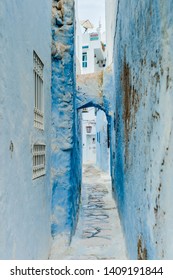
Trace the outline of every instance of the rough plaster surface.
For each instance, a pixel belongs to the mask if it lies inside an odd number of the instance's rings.
[[[173,192],[172,186],[173,182],[172,167],[173,169],[173,136],[172,132],[173,120],[172,110],[173,102],[172,92],[173,82],[173,20],[172,16],[173,4],[173,0],[163,1],[139,1],[135,0],[129,1],[128,6],[125,0],[118,1],[118,5],[116,21],[116,31],[114,51],[114,86],[115,88],[113,93],[116,97],[116,102],[114,102],[115,110],[113,109],[115,116],[111,123],[112,139],[111,150],[113,182],[119,209],[121,219],[124,227],[129,256],[130,258],[147,259],[173,259],[173,244],[172,240],[173,232],[173,206],[172,202]],[[117,136],[113,141],[113,135]]]
[[[75,103],[75,76],[74,53],[74,0],[64,1],[53,1],[52,18],[52,92],[52,118],[51,141],[52,156],[51,167],[52,195],[52,234],[54,238],[61,240],[62,235],[66,235],[68,242],[75,227],[79,202],[81,178],[80,159],[80,143],[77,138],[77,134],[80,133],[80,123],[78,123],[78,116]]]
[[[77,78],[77,108],[89,107],[96,106],[94,107],[99,107],[103,109],[103,71],[101,71],[99,72],[90,74],[78,75]]]
[[[50,94],[51,76],[50,78],[51,64],[50,58],[51,52],[51,1],[43,0],[33,1],[14,0],[16,1],[0,1],[0,106],[0,193],[0,259],[47,259],[49,250],[51,237],[50,232],[51,197],[50,182],[50,145],[49,141],[50,127],[51,98]],[[33,50],[35,50],[44,64],[44,82],[45,110],[44,114],[45,118],[45,129],[43,132],[34,128],[34,95],[33,72]],[[38,179],[32,180],[32,151],[33,143],[46,143],[46,175]]]
[[[77,86],[76,105],[77,109],[79,109],[87,107],[94,107],[100,109],[105,112],[108,122],[109,123],[112,116],[113,116],[113,112],[111,111],[113,107],[113,99],[112,93],[114,89],[113,84],[113,74],[112,65],[108,67],[103,71],[98,72],[89,74],[77,75]]]

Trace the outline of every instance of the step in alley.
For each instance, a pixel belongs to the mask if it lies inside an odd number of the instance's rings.
[[[125,244],[117,209],[116,204],[112,196],[111,180],[108,174],[102,172],[92,165],[84,165],[83,172],[83,182],[78,222],[75,234],[72,239],[70,246],[66,248],[65,252],[62,253],[57,246],[54,246],[54,250],[52,252],[51,259],[66,259],[71,260],[80,259],[78,260],[87,259],[127,259],[126,255]]]

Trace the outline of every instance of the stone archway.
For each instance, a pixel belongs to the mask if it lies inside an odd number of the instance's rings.
[[[77,78],[77,86],[76,101],[76,105],[77,109],[80,109],[88,107],[94,107],[104,111],[106,115],[109,124],[110,124],[112,115],[112,109],[111,102],[112,104],[111,97],[111,93],[113,85],[112,80],[112,66],[110,66],[103,71],[102,71],[94,73],[82,75],[78,75]]]
[[[99,72],[90,74],[80,75],[77,76],[77,108],[80,109],[86,107],[91,107],[91,106],[95,107],[99,107],[99,108],[104,110],[103,90],[103,71]]]

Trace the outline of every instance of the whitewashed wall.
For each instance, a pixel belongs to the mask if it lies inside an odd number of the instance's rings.
[[[96,146],[97,152],[96,163],[99,168],[103,171],[109,173],[110,165],[110,161],[108,143],[108,124],[105,113],[101,110],[100,109],[97,113],[96,120],[96,129],[97,133],[96,140]]]
[[[83,162],[84,164],[88,164],[90,163],[95,164],[96,162],[96,123],[95,108],[91,107],[92,108],[87,108],[88,112],[86,113],[82,113],[82,138],[83,156]],[[88,125],[92,127],[91,132],[89,133],[87,133],[87,129],[86,128]]]
[[[114,40],[116,25],[116,20],[118,4],[118,0],[105,0],[105,10],[106,28],[106,46],[107,62],[107,66],[109,66],[113,61],[113,56]]]
[[[81,74],[82,68],[82,33],[81,26],[78,15],[78,0],[75,0],[75,10],[76,26],[76,35],[75,33],[76,39],[76,46],[75,44],[76,50],[76,74],[79,75]]]

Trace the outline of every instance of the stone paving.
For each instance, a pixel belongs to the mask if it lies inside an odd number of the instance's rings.
[[[70,246],[66,249],[64,253],[60,255],[54,255],[54,259],[82,260],[87,259],[127,259],[123,234],[121,228],[116,204],[112,196],[111,182],[110,177],[108,174],[100,172],[97,168],[91,165],[85,165],[83,169],[83,182],[79,215],[79,218],[75,234],[72,239]]]

